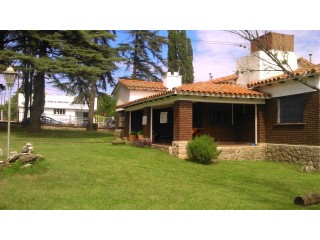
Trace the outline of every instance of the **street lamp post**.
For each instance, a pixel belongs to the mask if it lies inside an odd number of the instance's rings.
[[[15,81],[17,75],[13,68],[12,66],[8,67],[6,71],[3,72],[9,92],[8,101],[8,123],[7,140],[7,158],[9,157],[10,153],[10,127],[11,103],[11,94],[12,86],[14,85]]]

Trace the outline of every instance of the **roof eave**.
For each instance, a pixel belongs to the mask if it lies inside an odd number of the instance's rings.
[[[165,103],[169,102],[173,102],[177,100],[195,100],[199,101],[199,97],[209,97],[218,99],[227,98],[231,100],[227,102],[231,102],[234,101],[234,103],[238,103],[239,99],[242,99],[246,101],[248,100],[252,101],[253,100],[257,100],[257,104],[261,104],[265,99],[269,99],[271,97],[267,94],[261,95],[239,94],[225,94],[223,93],[219,94],[215,94],[193,93],[186,93],[178,92],[180,93],[172,92],[171,93],[153,98],[151,98],[131,103],[132,104],[118,106],[117,108],[125,108],[123,109],[133,108],[138,105],[144,105],[147,103],[153,102],[159,100],[169,98],[176,96],[181,98],[182,97],[187,97],[185,98],[193,97],[197,97],[197,99],[172,99],[172,101],[168,101]],[[222,101],[217,101],[220,102]]]

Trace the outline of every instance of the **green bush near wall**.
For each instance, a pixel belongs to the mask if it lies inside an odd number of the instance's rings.
[[[217,159],[218,155],[219,156],[220,152],[217,148],[217,144],[214,140],[214,138],[213,138],[208,135],[202,135],[200,136],[195,138],[189,141],[187,145],[187,154],[188,158],[190,161],[199,163],[204,164],[211,164],[213,160]]]

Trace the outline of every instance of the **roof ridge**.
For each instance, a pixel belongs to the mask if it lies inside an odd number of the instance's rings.
[[[296,60],[299,61],[300,61],[306,64],[307,65],[313,66],[317,64],[315,64],[309,61],[303,57],[301,57]]]

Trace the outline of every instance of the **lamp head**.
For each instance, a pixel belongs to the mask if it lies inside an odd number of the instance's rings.
[[[14,85],[17,74],[14,70],[12,66],[9,66],[6,71],[3,72],[3,73],[5,77],[6,83],[8,87],[12,87]]]

